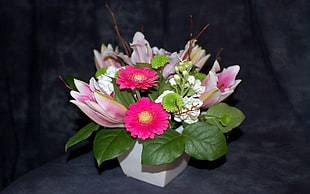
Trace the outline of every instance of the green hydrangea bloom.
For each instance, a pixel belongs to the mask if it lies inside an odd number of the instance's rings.
[[[169,58],[165,55],[158,55],[154,57],[151,62],[152,68],[156,69],[163,66],[168,62],[169,62]]]
[[[183,106],[183,100],[181,96],[179,94],[175,93],[171,93],[167,94],[167,95],[163,97],[162,104],[164,108],[167,112],[174,112],[179,110],[180,109],[178,108]]]

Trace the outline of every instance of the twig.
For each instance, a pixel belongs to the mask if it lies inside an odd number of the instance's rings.
[[[220,55],[223,50],[223,48],[220,48],[218,52],[217,51],[216,60],[220,62],[221,58]]]
[[[73,90],[74,90],[74,89],[70,87],[68,83],[62,78],[63,77],[59,75],[58,77],[68,89]]]
[[[124,40],[122,37],[118,28],[117,22],[115,16],[113,12],[110,8],[108,4],[105,4],[105,5],[112,17],[114,23],[114,27],[117,34],[124,48],[125,52],[127,56],[130,56],[131,54],[130,48],[127,42],[125,41]]]
[[[205,26],[204,27],[194,39],[195,40],[197,40],[200,36],[210,25],[211,24],[208,24]]]

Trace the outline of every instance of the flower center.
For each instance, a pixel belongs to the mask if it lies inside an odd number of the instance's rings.
[[[135,81],[140,81],[145,80],[145,76],[144,75],[139,73],[134,73],[136,74],[132,74],[134,75],[132,76]]]
[[[151,122],[153,119],[153,114],[149,111],[145,110],[147,111],[143,111],[138,114],[138,117],[139,123],[143,124],[147,124]]]
[[[221,90],[219,91],[224,92],[225,87],[226,89],[226,84],[223,82],[218,83],[218,86],[217,87]]]

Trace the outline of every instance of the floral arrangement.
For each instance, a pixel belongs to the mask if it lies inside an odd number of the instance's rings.
[[[239,125],[244,119],[244,114],[238,109],[222,102],[231,95],[242,80],[235,80],[240,68],[237,64],[220,70],[219,60],[215,60],[213,66],[207,74],[200,71],[210,56],[206,51],[196,44],[197,38],[189,40],[184,49],[178,52],[169,52],[165,50],[150,46],[143,33],[136,32],[130,45],[124,44],[126,54],[120,52],[110,44],[101,46],[101,51],[94,50],[94,57],[97,70],[94,76],[87,83],[76,78],[66,80],[71,89],[72,103],[88,116],[92,121],[69,139],[65,147],[66,150],[72,146],[94,134],[93,147],[94,155],[99,166],[105,161],[119,156],[131,148],[137,141],[143,145],[142,164],[159,165],[173,161],[184,153],[199,160],[214,160],[219,158],[227,152],[227,145],[226,134]]]

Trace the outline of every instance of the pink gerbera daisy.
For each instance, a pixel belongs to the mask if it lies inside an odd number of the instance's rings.
[[[156,81],[158,77],[157,73],[153,71],[148,68],[136,68],[133,66],[125,66],[125,68],[119,70],[118,75],[119,78],[115,82],[120,85],[120,89],[128,88],[133,89],[138,88],[147,89],[148,87],[157,86]]]
[[[126,116],[124,119],[125,126],[127,131],[131,132],[131,137],[137,137],[143,139],[150,138],[154,139],[156,133],[158,135],[165,133],[163,132],[168,128],[169,120],[168,122],[169,115],[162,107],[161,103],[157,103],[150,101],[150,99],[146,97],[142,97],[135,105],[131,104],[126,112]]]

